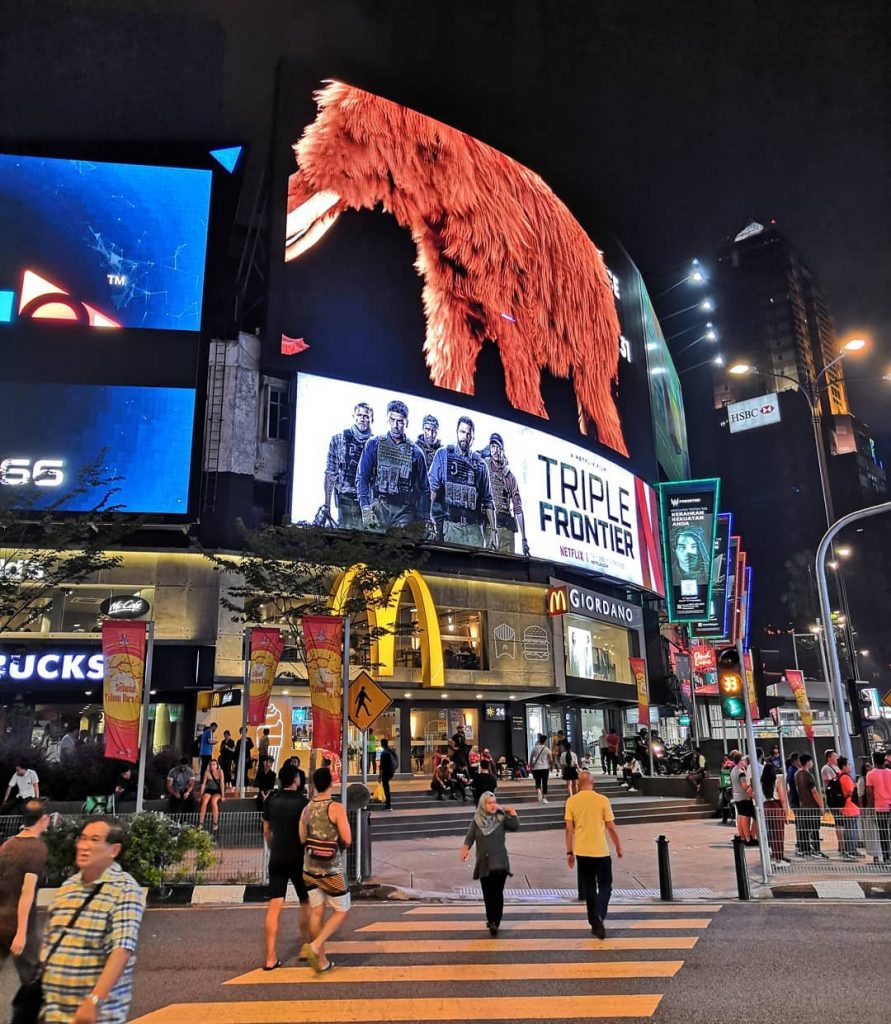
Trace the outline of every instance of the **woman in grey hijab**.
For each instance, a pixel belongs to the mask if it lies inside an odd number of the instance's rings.
[[[516,811],[513,807],[499,807],[494,793],[484,792],[479,800],[476,813],[468,829],[461,852],[462,862],[467,860],[472,846],[476,843],[476,860],[473,877],[480,880],[486,910],[487,926],[492,936],[497,935],[503,913],[503,895],[506,878],[511,872],[506,846],[505,832],[518,830],[519,823]]]

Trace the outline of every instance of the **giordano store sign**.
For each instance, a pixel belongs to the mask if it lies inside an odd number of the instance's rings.
[[[605,621],[628,628],[642,629],[642,611],[638,606],[589,590],[553,580],[547,594],[548,614],[552,616],[572,613]]]
[[[381,677],[393,677],[395,668],[395,628],[401,596],[407,587],[416,608],[420,637],[422,686],[443,688],[445,684],[443,650],[437,610],[427,583],[417,570],[409,570],[391,581],[385,590],[377,588],[368,594],[367,614],[369,626],[386,631],[371,642],[371,661],[377,665],[376,673]],[[345,571],[336,582],[331,601],[332,615],[341,615],[348,597],[363,567],[357,564]]]

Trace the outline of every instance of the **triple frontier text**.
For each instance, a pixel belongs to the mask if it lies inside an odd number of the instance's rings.
[[[631,491],[594,472],[539,454],[537,459],[544,465],[546,500],[539,500],[540,525],[543,532],[553,532],[556,536],[594,545],[628,558],[635,558],[634,528]]]

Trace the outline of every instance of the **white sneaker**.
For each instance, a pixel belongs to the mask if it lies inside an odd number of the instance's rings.
[[[547,797],[542,797],[542,802],[546,804],[549,803]]]
[[[632,787],[628,787],[628,792],[632,793],[636,793],[639,792],[636,788]]]
[[[537,795],[537,799],[538,803],[543,801],[543,796],[541,790],[536,790]]]
[[[624,782],[621,784],[621,788],[629,789],[629,784]]]

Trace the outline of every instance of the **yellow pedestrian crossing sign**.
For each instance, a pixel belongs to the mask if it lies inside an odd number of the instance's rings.
[[[385,710],[392,704],[392,700],[387,694],[371,677],[367,672],[363,671],[351,682],[349,690],[349,719],[358,730],[367,730]]]

